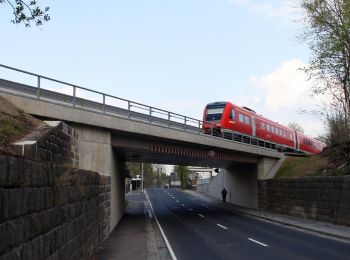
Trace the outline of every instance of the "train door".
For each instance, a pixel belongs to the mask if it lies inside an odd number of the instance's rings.
[[[256,121],[254,116],[252,116],[252,136],[254,136],[255,138],[256,134]]]
[[[295,146],[298,152],[300,149],[300,137],[296,131],[295,133],[295,139],[294,137],[295,142]]]

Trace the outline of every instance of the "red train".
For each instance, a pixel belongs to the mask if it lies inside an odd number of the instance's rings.
[[[229,139],[257,145],[264,147],[275,149],[285,152],[300,152],[314,154],[320,153],[325,146],[325,144],[319,141],[309,137],[301,133],[272,121],[259,115],[253,110],[246,107],[240,107],[228,102],[215,102],[209,104],[205,107],[203,119],[203,129],[205,133],[223,137]]]

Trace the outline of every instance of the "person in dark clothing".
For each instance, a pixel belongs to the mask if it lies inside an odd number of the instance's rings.
[[[226,202],[226,199],[227,191],[224,187],[223,190],[221,192],[223,200],[223,202]]]

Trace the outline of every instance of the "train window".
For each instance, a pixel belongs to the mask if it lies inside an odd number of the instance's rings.
[[[244,118],[243,114],[240,114],[239,112],[239,121],[243,123],[244,122]]]
[[[275,134],[278,135],[279,133],[278,128],[275,128]]]
[[[286,138],[287,138],[287,135],[285,131],[283,133],[283,137]]]
[[[267,124],[267,131],[270,132],[270,125]]]
[[[279,131],[280,136],[283,136],[282,130],[280,128]]]
[[[233,109],[231,110],[230,119],[235,119],[235,110]]]
[[[291,133],[290,134],[290,140],[293,140],[293,137]]]
[[[274,133],[275,131],[273,126],[271,126],[271,132]]]
[[[261,122],[261,129],[265,130],[265,126],[264,122]]]
[[[248,116],[245,116],[245,123],[249,125],[250,124],[250,120]]]

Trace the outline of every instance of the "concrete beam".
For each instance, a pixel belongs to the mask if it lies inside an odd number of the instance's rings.
[[[259,147],[231,141],[206,135],[202,135],[193,133],[185,132],[179,130],[161,126],[130,120],[123,118],[103,114],[96,111],[90,111],[74,108],[70,105],[60,104],[55,104],[45,100],[34,99],[23,96],[18,96],[1,93],[0,95],[7,99],[18,107],[23,109],[28,113],[38,116],[92,126],[96,126],[114,131],[120,131],[125,133],[138,134],[159,138],[170,139],[175,142],[177,141],[220,148],[260,156],[276,158],[281,158],[283,155],[275,151]]]

